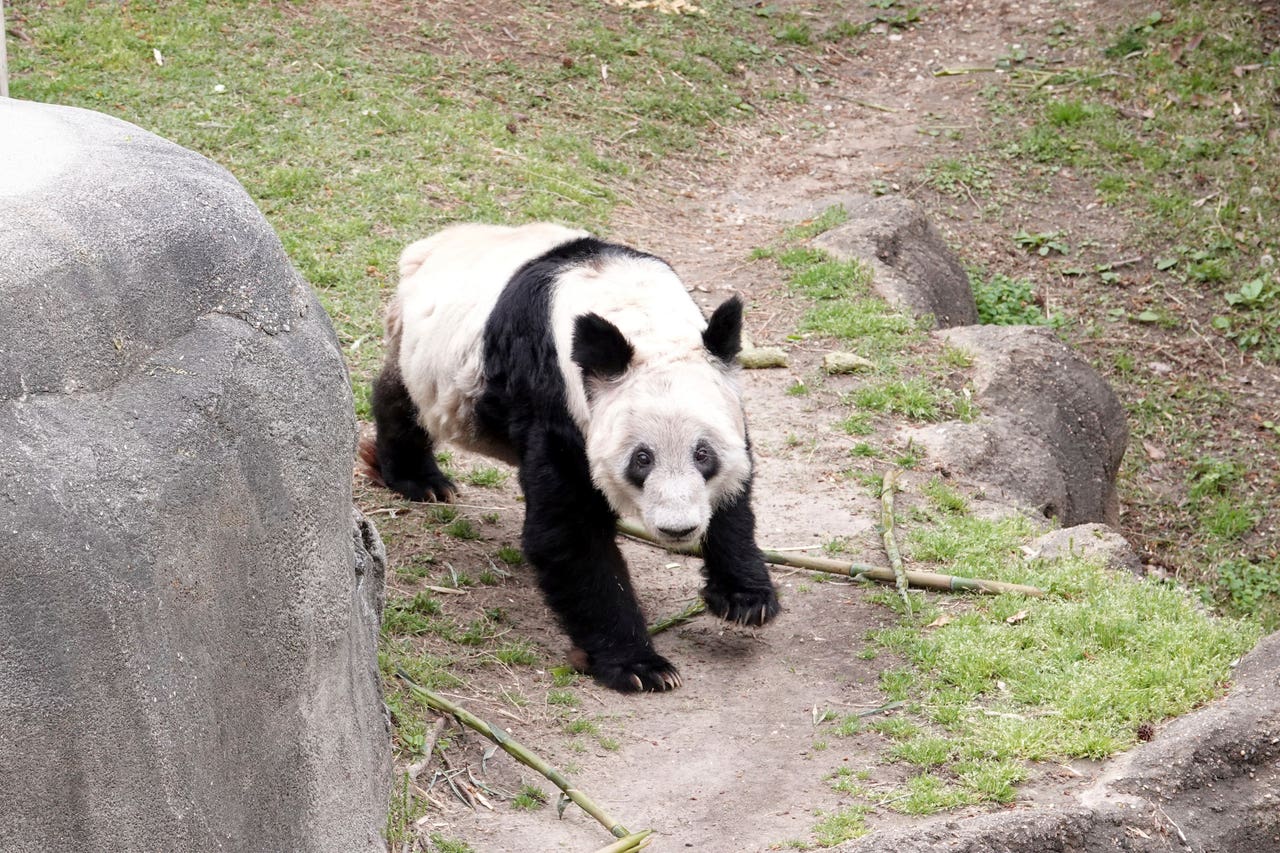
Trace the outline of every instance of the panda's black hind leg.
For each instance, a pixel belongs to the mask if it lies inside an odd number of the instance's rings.
[[[702,593],[709,611],[727,621],[750,626],[760,626],[772,620],[781,610],[776,591],[754,537],[755,519],[750,504],[750,486],[732,502],[719,509],[713,515],[702,545],[706,583]]]
[[[451,501],[456,494],[456,485],[440,470],[435,458],[433,440],[418,421],[418,412],[403,382],[398,366],[388,362],[373,384],[372,409],[376,426],[376,447],[377,465],[382,482],[387,487],[414,501]]]

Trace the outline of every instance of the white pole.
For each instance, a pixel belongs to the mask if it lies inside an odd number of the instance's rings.
[[[0,97],[8,97],[8,81],[5,26],[4,5],[3,0],[0,0]]]

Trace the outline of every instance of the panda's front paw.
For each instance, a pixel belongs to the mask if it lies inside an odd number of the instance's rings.
[[[452,480],[442,474],[403,479],[387,478],[385,482],[386,486],[411,501],[426,502],[451,502],[457,497],[457,489]]]
[[[570,657],[579,668],[587,672],[603,685],[620,692],[657,691],[661,692],[676,689],[682,685],[682,680],[676,667],[656,652],[649,651],[628,660],[612,660],[598,656],[590,656],[575,648]]]
[[[765,588],[730,591],[710,584],[701,591],[709,612],[727,621],[748,626],[761,626],[772,620],[781,610],[775,589],[771,586]]]

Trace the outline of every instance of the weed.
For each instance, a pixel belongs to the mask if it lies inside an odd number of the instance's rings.
[[[539,661],[538,653],[531,643],[523,640],[505,644],[494,650],[493,655],[499,661],[508,665],[535,666]]]
[[[478,466],[466,474],[466,482],[474,486],[490,488],[500,487],[508,478],[508,473],[494,466]]]
[[[502,562],[510,566],[515,566],[523,564],[524,560],[522,552],[519,549],[512,546],[501,546],[496,553],[497,558]]]
[[[455,538],[465,540],[476,540],[482,538],[479,531],[471,520],[464,517],[458,517],[445,528],[445,532],[449,535]]]
[[[927,377],[916,377],[908,380],[891,380],[876,384],[865,385],[852,392],[851,400],[859,409],[890,414],[900,414],[912,420],[923,421],[936,421],[941,419],[943,411],[943,392]]]
[[[578,734],[594,734],[598,733],[598,727],[596,723],[588,719],[580,718],[564,723],[563,727],[566,733],[573,735]]]
[[[553,705],[569,707],[577,707],[579,703],[576,694],[569,690],[552,690],[548,692],[546,700],[548,704]]]
[[[1035,294],[1033,284],[1027,279],[1013,278],[999,273],[978,277],[971,271],[971,282],[980,323],[990,325],[1046,325],[1056,322],[1046,315]]]
[[[524,784],[511,801],[511,807],[516,810],[529,811],[539,809],[548,803],[548,795],[541,789],[532,785]]]
[[[860,837],[868,833],[865,816],[870,811],[869,807],[858,805],[827,814],[823,818],[814,828],[817,843],[823,847],[831,847]]]
[[[947,485],[939,477],[934,477],[920,489],[934,507],[943,512],[962,515],[967,513],[969,508],[967,499],[954,489]]]

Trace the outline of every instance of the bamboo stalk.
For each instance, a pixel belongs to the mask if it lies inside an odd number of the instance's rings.
[[[626,828],[608,814],[597,804],[578,789],[573,787],[565,776],[538,756],[513,739],[503,730],[477,717],[462,707],[415,683],[403,669],[397,669],[397,676],[401,678],[413,693],[435,710],[451,715],[461,724],[478,732],[494,742],[518,761],[540,773],[553,783],[570,799],[595,819],[617,838],[625,838],[630,834]]]
[[[648,633],[652,636],[690,621],[695,617],[705,611],[706,607],[705,603],[700,597],[679,613],[664,618],[648,627]]]
[[[788,554],[765,550],[763,554],[765,561],[771,564],[885,583],[896,583],[896,576],[891,569],[824,558]],[[969,591],[988,594],[1018,593],[1031,597],[1044,597],[1044,591],[1036,587],[977,578],[968,578],[907,569],[905,573],[909,586],[942,591]],[[667,547],[653,538],[639,525],[628,520],[619,520],[618,530],[625,535],[671,552],[701,557],[700,548],[676,549]]]
[[[595,852],[597,853],[632,853],[648,846],[652,830],[642,830],[642,831],[629,835]]]
[[[903,601],[907,615],[912,616],[912,608],[908,592],[908,584],[905,567],[894,534],[895,525],[894,516],[894,495],[898,488],[898,479],[899,473],[897,469],[891,469],[884,474],[881,493],[881,519],[882,537],[887,556],[894,573],[896,587]]]

